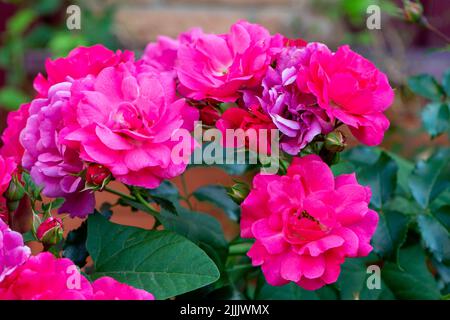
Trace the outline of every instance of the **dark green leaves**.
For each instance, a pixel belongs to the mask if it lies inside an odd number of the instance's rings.
[[[450,241],[449,228],[442,223],[436,218],[432,215],[428,214],[423,214],[418,217],[418,225],[425,245],[433,254],[436,259],[440,262],[449,263],[450,261]],[[446,215],[447,220],[450,216],[450,207],[446,206],[438,210],[438,215],[441,216]]]
[[[87,246],[95,265],[95,273],[91,275],[93,279],[103,276],[111,276],[119,281],[148,291],[154,294],[157,299],[164,299],[188,292],[209,284],[219,279],[219,273],[214,263],[203,251],[190,241],[181,236],[169,231],[151,231],[114,224],[109,222],[100,215],[96,214],[89,217],[88,222],[88,235]]]
[[[450,124],[450,106],[448,103],[440,102],[433,102],[426,105],[421,114],[422,119],[424,127],[428,133],[433,138],[438,136],[443,133],[448,131]]]
[[[440,294],[435,280],[427,267],[423,250],[419,246],[415,246],[404,249],[400,251],[400,267],[394,263],[387,263],[382,270],[382,277],[384,281],[393,293],[397,299],[440,299]]]
[[[87,223],[84,221],[80,227],[70,232],[69,233],[63,247],[63,257],[68,258],[74,262],[77,266],[82,267],[86,264],[86,260],[89,254],[88,254],[86,246],[87,234]]]
[[[396,261],[399,249],[405,240],[410,220],[410,218],[402,213],[395,211],[384,210],[379,216],[380,216],[379,222],[375,233],[372,239],[372,243],[374,248],[374,251],[384,258],[391,258]]]
[[[422,161],[418,162],[409,180],[409,186],[414,198],[420,206],[424,209],[428,208],[430,203],[442,192],[450,186],[450,149],[442,149],[432,156],[426,161]]]
[[[363,168],[358,175],[359,180],[362,185],[370,185],[372,192],[371,204],[380,210],[386,202],[391,198],[396,187],[397,179],[397,173],[398,167],[395,161],[385,153],[383,151],[375,164]]]
[[[408,84],[412,91],[417,94],[430,100],[437,101],[442,94],[442,89],[436,79],[430,75],[426,74],[422,74],[420,75],[414,76],[408,79]]]
[[[430,135],[433,138],[449,130],[450,124],[450,68],[443,74],[442,85],[437,82],[435,78],[430,75],[420,75],[410,78],[408,82],[409,86],[415,93],[428,99],[434,102],[427,104],[421,114],[423,125],[425,129]]]
[[[228,217],[234,221],[238,221],[240,216],[240,207],[228,196],[227,191],[225,187],[220,185],[209,185],[198,189],[193,193],[196,198],[201,201],[207,201],[213,204],[222,209],[228,216]]]
[[[228,252],[228,244],[224,236],[220,223],[213,217],[207,214],[189,211],[188,209],[182,207],[178,207],[178,214],[176,215],[165,210],[161,210],[161,220],[166,230],[171,230],[187,238],[198,245],[213,259],[218,266],[222,269]]]

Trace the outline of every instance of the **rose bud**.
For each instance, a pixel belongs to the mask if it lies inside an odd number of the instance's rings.
[[[344,150],[346,146],[345,140],[345,136],[340,131],[336,131],[328,134],[325,138],[325,148],[329,151],[334,152],[332,153],[340,152]]]
[[[14,202],[18,201],[22,199],[25,193],[25,189],[24,188],[17,179],[14,178],[11,182],[7,190],[4,195],[6,199],[10,201],[10,202]]]
[[[216,108],[210,105],[208,105],[200,109],[200,119],[204,124],[212,126],[215,125],[216,121],[221,117],[221,115],[220,111]]]
[[[102,165],[98,164],[92,164],[88,166],[86,174],[86,181],[88,185],[93,186],[100,187],[102,188],[110,181],[111,177],[111,173],[109,169]]]
[[[414,2],[407,0],[405,0],[404,3],[404,8],[403,8],[405,19],[408,22],[413,23],[417,23],[422,21],[423,17],[423,8],[422,4],[418,2]]]
[[[235,183],[232,187],[227,188],[227,193],[231,198],[234,202],[240,205],[245,199],[249,193],[250,192],[250,188],[247,184],[240,182]]]
[[[63,224],[61,219],[56,217],[50,217],[40,224],[36,232],[36,238],[44,244],[48,246],[54,245],[61,241],[63,237]]]

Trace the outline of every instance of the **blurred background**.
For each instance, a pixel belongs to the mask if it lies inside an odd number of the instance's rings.
[[[431,140],[422,128],[419,114],[426,101],[414,95],[406,85],[408,77],[421,73],[431,74],[440,81],[443,71],[450,67],[450,47],[444,38],[450,36],[450,0],[422,0],[423,14],[434,30],[414,22],[414,9],[405,16],[403,9],[404,2],[400,0],[105,0],[75,1],[46,0],[22,1],[0,1],[0,133],[4,129],[7,113],[33,98],[32,82],[37,73],[43,72],[45,58],[63,56],[76,46],[100,43],[112,49],[126,48],[135,51],[138,58],[148,42],[153,41],[161,34],[174,37],[179,33],[197,25],[209,32],[226,32],[233,23],[240,19],[245,19],[262,24],[272,32],[280,32],[290,37],[323,42],[334,49],[341,44],[349,43],[354,50],[373,60],[378,67],[387,73],[396,92],[396,104],[387,112],[392,125],[383,143],[384,147],[411,159],[418,157],[433,145],[449,145],[448,134]],[[215,183],[232,184],[232,179],[218,168],[193,168],[186,173],[184,178],[187,183],[187,194],[201,185]],[[81,10],[81,30],[68,30],[66,23],[68,6],[77,4]],[[369,30],[365,24],[368,17],[367,9],[371,4],[381,7],[381,30]],[[129,215],[123,212],[114,218],[133,224],[150,218],[142,214]],[[195,202],[196,209],[212,213],[220,218],[221,213],[205,204]],[[236,225],[224,226],[231,234],[238,229]],[[111,201],[111,197],[100,194],[100,199]],[[181,177],[174,181],[181,188]]]

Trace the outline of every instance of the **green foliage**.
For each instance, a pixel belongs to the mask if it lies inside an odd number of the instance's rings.
[[[95,271],[90,277],[94,279],[104,276],[110,276],[121,282],[152,292],[159,299],[165,299],[199,288],[215,281],[219,278],[219,272],[213,261],[202,250],[189,240],[171,231],[152,231],[110,223],[98,213],[90,216],[88,220],[88,232],[87,247],[95,265]]]
[[[211,203],[222,209],[228,216],[231,220],[235,221],[239,221],[240,215],[240,208],[227,194],[227,190],[224,186],[218,185],[208,185],[195,190],[193,194],[198,200],[202,201],[206,201]]]
[[[435,280],[426,265],[426,258],[422,248],[419,246],[412,246],[404,249],[400,251],[400,266],[394,263],[390,262],[385,265],[382,270],[382,277],[397,299],[428,299],[433,300],[440,299],[441,294],[440,293]]]
[[[391,258],[395,261],[397,260],[398,252],[406,239],[407,231],[411,218],[401,212],[385,210],[380,212],[380,214],[378,226],[372,240],[375,252],[377,253],[382,257],[387,259]]]
[[[409,179],[409,186],[414,198],[423,209],[427,209],[432,201],[441,193],[449,187],[450,187],[450,149],[442,149],[437,152],[426,161],[419,161],[416,165],[412,174]]]
[[[443,75],[441,85],[433,76],[426,74],[422,74],[409,78],[408,83],[411,90],[417,94],[431,101],[430,103],[425,106],[421,113],[421,116],[424,128],[432,138],[434,138],[446,132],[450,133],[450,68]]]

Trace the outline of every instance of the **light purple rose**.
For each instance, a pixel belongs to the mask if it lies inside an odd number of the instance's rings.
[[[67,118],[73,114],[70,109],[69,101],[71,93],[72,82],[62,82],[52,86],[48,91],[48,97],[33,100],[30,107],[30,115],[26,126],[21,134],[20,140],[25,150],[22,162],[23,167],[29,171],[34,182],[43,188],[43,194],[48,197],[55,198],[66,198],[63,206],[59,209],[59,213],[68,213],[73,217],[84,217],[93,212],[95,204],[94,194],[89,191],[82,191],[85,183],[79,173],[85,168],[77,151],[61,143],[63,139],[62,130],[67,127],[66,123],[71,121]]]
[[[4,278],[13,272],[16,268],[22,264],[27,260],[31,253],[30,248],[24,245],[23,239],[21,234],[17,232],[10,230],[8,226],[0,218],[0,282],[4,281]]]
[[[247,107],[256,104],[260,104],[263,110],[271,117],[273,122],[282,133],[281,140],[281,148],[286,152],[292,155],[296,155],[319,134],[332,132],[333,126],[324,110],[317,105],[317,100],[313,95],[300,92],[296,84],[299,63],[305,54],[307,54],[303,48],[289,47],[282,50],[275,66],[269,68],[265,77],[262,82],[262,90],[258,93],[251,91],[244,91],[244,101]]]

